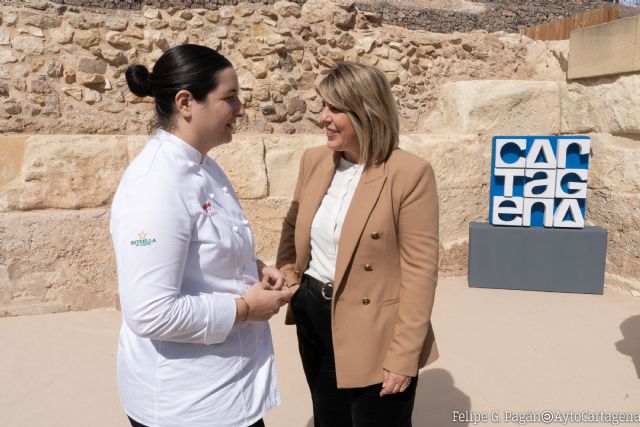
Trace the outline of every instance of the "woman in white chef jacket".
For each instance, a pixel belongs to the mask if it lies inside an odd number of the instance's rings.
[[[122,404],[133,426],[164,427],[230,427],[263,426],[262,417],[280,401],[270,331],[266,321],[289,300],[291,293],[277,269],[266,266],[256,258],[251,229],[230,183],[221,168],[206,153],[215,146],[231,141],[235,120],[245,114],[238,96],[238,80],[231,63],[211,48],[195,45],[180,45],[167,50],[158,60],[151,73],[142,65],[131,65],[126,72],[128,86],[136,96],[154,96],[156,118],[153,127],[155,131],[125,173],[114,198],[110,228],[115,249],[123,320],[118,349],[118,383]]]

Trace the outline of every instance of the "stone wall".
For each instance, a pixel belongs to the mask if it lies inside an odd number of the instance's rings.
[[[553,54],[553,45],[523,39],[518,35],[475,33],[442,35],[380,27],[371,14],[355,11],[352,4],[344,8],[318,0],[311,0],[301,7],[295,3],[279,2],[273,6],[244,4],[235,8],[224,6],[215,11],[146,8],[142,11],[104,11],[67,9],[59,16],[38,9],[3,6],[0,29],[0,132],[135,134],[144,133],[151,116],[150,98],[137,98],[127,90],[124,72],[130,63],[140,63],[152,66],[163,51],[176,44],[191,42],[204,44],[219,50],[230,58],[239,73],[242,97],[247,108],[246,120],[239,127],[244,131],[287,133],[317,131],[316,116],[321,106],[313,86],[339,60],[362,61],[381,68],[392,83],[403,119],[403,130],[412,132],[433,107],[435,88],[449,81],[476,79],[562,79],[563,72]]]
[[[114,260],[108,229],[109,207],[120,176],[144,144],[146,123],[153,105],[130,95],[123,85],[122,68],[134,58],[148,63],[181,34],[196,41],[219,46],[231,57],[239,72],[248,117],[232,143],[215,149],[211,154],[229,174],[250,218],[260,258],[273,261],[280,227],[294,184],[300,155],[305,148],[325,142],[316,124],[319,103],[312,86],[340,56],[373,64],[383,69],[393,84],[403,118],[402,147],[431,161],[437,174],[441,208],[441,276],[466,274],[468,222],[488,219],[491,136],[498,134],[586,134],[592,136],[592,162],[587,203],[587,222],[609,229],[606,285],[640,290],[640,174],[636,165],[640,164],[640,74],[567,82],[565,76],[568,54],[567,42],[544,43],[502,33],[436,34],[376,26],[364,14],[326,5],[311,10],[284,2],[267,11],[258,4],[218,10],[216,19],[206,11],[160,11],[154,8],[82,15],[69,10],[56,17],[28,8],[2,7],[0,58],[16,58],[0,65],[0,126],[14,134],[0,135],[0,315],[21,315],[112,306],[116,282]],[[187,29],[151,28],[179,20],[186,22]],[[340,28],[341,19],[355,16],[354,28]],[[119,53],[128,61],[115,66],[106,60]],[[97,44],[82,48],[85,36],[97,36]],[[55,41],[58,33],[68,34],[65,44]],[[104,84],[86,84],[103,76]],[[33,42],[43,50],[28,50]]]
[[[52,3],[74,6],[84,7],[114,9],[140,9],[145,6],[150,6],[167,9],[174,7],[195,9],[196,8],[202,8],[211,10],[215,10],[221,6],[235,6],[241,3],[253,3],[269,5],[273,5],[277,0],[105,0],[51,0]],[[291,0],[293,3],[304,4],[307,0]],[[44,4],[45,0],[37,0]]]
[[[484,3],[487,10],[476,13],[452,10],[430,9],[425,9],[408,6],[393,6],[393,2],[382,8],[374,3],[359,3],[357,9],[372,12],[382,11],[382,22],[412,29],[443,33],[462,32],[468,32],[476,30],[516,32],[527,26],[544,23],[589,10],[612,5],[610,2],[591,0],[582,2],[578,1],[564,1],[560,0],[552,1],[541,0],[531,1],[506,1]]]
[[[483,5],[482,12],[471,13],[461,9],[453,8],[449,10],[433,7],[419,6],[391,1],[373,0],[355,1],[358,10],[370,13],[383,23],[414,29],[440,33],[467,32],[475,30],[518,32],[521,28],[531,25],[539,24],[589,10],[612,5],[610,1],[602,0],[520,0],[516,1],[502,0],[488,2],[484,0],[468,0]],[[250,4],[273,5],[278,0],[102,0],[51,0],[51,4],[64,5],[55,9],[65,11],[67,6],[107,9],[140,9],[147,6],[170,10],[177,8],[187,8],[209,10],[216,10],[223,6],[233,6],[244,3]],[[42,10],[46,9],[48,2],[44,0],[30,0],[25,3]],[[292,0],[295,4],[303,5],[308,0]],[[343,4],[355,3],[351,0],[345,0]]]
[[[546,7],[559,9],[564,8],[572,8],[570,9],[585,7],[591,7],[603,4],[612,4],[612,0],[491,0],[490,3],[498,5],[514,5],[534,7]],[[475,3],[486,3],[486,0],[466,0]]]
[[[592,159],[587,200],[587,224],[603,226],[609,234],[606,270],[606,285],[640,291],[640,171],[640,119],[627,108],[640,94],[640,75],[623,77],[591,86],[544,81],[467,81],[450,83],[442,87],[435,112],[425,122],[421,132],[401,135],[401,147],[429,160],[436,172],[441,208],[441,246],[440,275],[466,275],[469,222],[488,220],[491,137],[497,134],[589,134],[592,138]],[[116,287],[115,263],[108,228],[110,203],[122,173],[144,144],[147,136],[89,135],[27,135],[0,138],[0,157],[3,165],[0,186],[0,316],[30,314],[113,306]],[[229,175],[252,224],[258,255],[267,262],[274,260],[281,225],[294,187],[300,155],[306,148],[324,143],[323,134],[282,135],[242,133],[230,144],[218,147],[210,153]]]

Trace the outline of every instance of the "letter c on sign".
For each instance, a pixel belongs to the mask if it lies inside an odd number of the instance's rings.
[[[494,167],[499,168],[525,168],[525,163],[526,139],[516,138],[506,138],[504,139],[498,138],[494,141],[496,145],[495,150],[496,155]]]

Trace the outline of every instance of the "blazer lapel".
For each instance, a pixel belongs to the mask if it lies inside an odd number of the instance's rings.
[[[310,242],[311,228],[313,220],[322,200],[328,189],[333,178],[340,153],[334,151],[333,155],[327,156],[321,163],[317,174],[310,177],[305,190],[305,195],[302,199],[302,204],[300,207],[296,227],[300,227],[300,233],[295,234],[301,236],[303,240],[299,246],[301,250],[299,260],[301,269],[306,269],[310,260],[310,251],[311,247]]]
[[[366,224],[379,196],[386,179],[384,164],[375,166],[364,172],[356,189],[345,218],[342,228],[336,261],[336,267],[334,279],[334,296],[340,287],[345,272],[350,263],[352,256]]]

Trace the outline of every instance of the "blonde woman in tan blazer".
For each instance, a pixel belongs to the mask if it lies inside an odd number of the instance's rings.
[[[296,324],[300,352],[313,403],[315,427],[410,426],[416,388],[418,369],[435,360],[438,354],[430,321],[437,281],[438,251],[438,200],[433,170],[426,161],[398,148],[399,120],[392,92],[384,74],[374,67],[353,63],[342,63],[327,75],[317,89],[325,104],[319,118],[326,130],[326,146],[311,148],[303,154],[293,200],[284,222],[276,262],[294,293],[287,315],[287,322]]]

